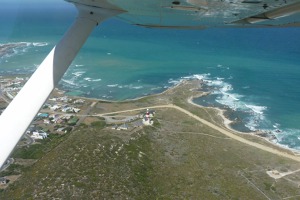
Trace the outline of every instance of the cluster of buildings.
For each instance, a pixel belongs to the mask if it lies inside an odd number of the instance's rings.
[[[46,113],[40,113],[35,117],[34,121],[31,126],[30,126],[26,132],[27,135],[34,139],[44,139],[48,137],[48,132],[51,129],[57,133],[66,133],[73,129],[71,128],[76,124],[79,119],[78,117],[68,114],[64,115],[58,114],[51,114],[44,112]]]
[[[153,125],[154,122],[153,119],[156,111],[147,109],[146,112],[135,116],[129,116],[121,118],[118,120],[114,119],[114,120],[109,119],[112,117],[105,117],[107,123],[109,123],[116,124],[112,126],[111,129],[116,130],[128,130],[140,127]]]
[[[52,133],[63,134],[71,131],[76,124],[78,123],[79,119],[76,114],[87,108],[88,104],[84,99],[73,99],[67,96],[63,96],[64,94],[57,90],[57,97],[53,97],[48,100],[44,105],[40,113],[38,113],[34,120],[32,124],[27,130],[25,136],[26,141],[25,145],[30,145],[36,140],[42,140],[48,138],[49,134]],[[120,117],[112,116],[106,116],[105,119],[108,124],[114,124],[111,129],[120,130],[132,130],[140,127],[153,125],[153,119],[156,111],[147,109],[146,111],[140,114],[133,116],[124,116]],[[2,99],[6,102],[0,104],[0,115],[2,112],[2,108],[4,109],[8,103],[12,100],[24,85],[29,78],[4,78],[0,80],[0,99]],[[6,187],[10,180],[5,177],[0,177],[0,189]]]
[[[67,113],[76,113],[80,112],[81,109],[71,106],[67,104],[54,104],[52,105],[48,103],[46,104],[45,104],[43,108],[45,109],[48,108],[53,111],[59,111]]]
[[[46,103],[43,108],[46,109],[48,108],[53,111],[59,111],[67,113],[76,113],[80,112],[81,109],[75,106],[76,105],[81,105],[86,101],[82,99],[76,99],[74,100],[66,96],[64,96],[62,97],[50,98],[49,100],[48,103]],[[53,102],[51,103],[49,103],[49,102]]]
[[[81,99],[72,99],[66,96],[60,97],[50,98],[47,103],[45,103],[42,110],[47,112],[38,113],[38,114],[35,118],[32,126],[28,129],[27,133],[31,138],[36,139],[43,139],[47,138],[48,134],[47,132],[51,129],[55,132],[60,134],[62,133],[66,133],[72,130],[73,126],[78,122],[79,118],[73,115],[73,113],[77,113],[81,111],[79,107],[84,104],[85,100]],[[61,112],[66,113],[66,114],[59,113]],[[42,126],[45,129],[41,129]]]
[[[27,81],[29,79],[28,77],[24,78],[17,77],[13,78],[1,78],[0,83],[0,89],[3,94],[1,95],[4,95],[11,100],[12,100],[21,89]]]
[[[34,139],[44,139],[48,137],[48,132],[50,128],[58,133],[64,133],[71,130],[74,125],[76,124],[79,119],[75,116],[73,114],[79,113],[83,104],[86,102],[82,99],[73,99],[62,94],[58,92],[57,97],[52,97],[44,104],[43,109],[44,112],[38,114],[34,120],[33,125],[27,130],[27,134]],[[107,122],[111,124],[116,124],[111,129],[120,130],[127,130],[131,128],[153,125],[153,118],[156,111],[147,109],[146,112],[136,116],[130,117],[126,117],[122,120],[117,120],[112,117],[107,117]],[[0,90],[0,94],[3,99],[7,97],[8,101],[13,99],[15,95],[19,92],[28,79],[28,78],[17,78],[5,78],[1,79],[0,83],[1,87]]]

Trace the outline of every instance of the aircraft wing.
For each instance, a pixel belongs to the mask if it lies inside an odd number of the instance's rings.
[[[273,27],[300,26],[300,1],[298,0],[66,0],[68,1],[82,4],[111,9],[120,9],[126,12],[117,17],[132,24],[148,27],[159,28],[172,28],[197,29],[213,27]]]

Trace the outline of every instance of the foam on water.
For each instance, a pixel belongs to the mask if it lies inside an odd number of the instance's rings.
[[[118,84],[109,84],[111,85],[107,85],[107,87],[118,87]]]
[[[233,85],[226,81],[233,79],[231,77],[227,79],[220,77],[213,77],[209,74],[200,74],[196,75],[189,76],[185,77],[182,77],[182,79],[191,79],[196,78],[203,81],[204,85],[208,86],[212,94],[216,96],[214,99],[215,103],[212,102],[214,106],[222,105],[226,108],[228,108],[236,113],[242,113],[241,117],[245,127],[246,127],[251,131],[262,131],[274,135],[275,137],[272,141],[286,148],[290,148],[300,150],[300,130],[296,129],[281,129],[281,124],[272,122],[266,115],[267,110],[268,112],[268,106],[260,105],[256,102],[248,101],[253,98],[236,93],[235,92]],[[250,88],[247,85],[245,89]]]
[[[76,71],[78,72],[73,72],[72,74],[77,77],[79,77],[86,73],[85,71]]]
[[[276,135],[277,143],[278,144],[286,148],[290,148],[298,150],[300,150],[300,130],[296,129],[282,129],[284,130],[276,131],[272,131],[273,134]]]
[[[145,87],[140,85],[136,86],[132,84],[128,85],[111,84],[106,86],[111,88],[115,88],[124,89],[122,88],[131,89],[135,89],[136,90],[144,88]]]
[[[83,79],[89,82],[98,82],[102,80],[103,79],[95,79],[88,77],[87,77]]]
[[[98,82],[102,80],[103,79],[93,79],[90,81],[94,82]]]
[[[63,82],[68,84],[72,86],[76,86],[79,87],[79,85],[78,84],[73,81],[75,80],[72,80],[62,79]]]
[[[263,115],[265,110],[267,110],[267,107],[266,106],[262,106],[250,105],[245,104],[246,107],[250,109],[255,113],[259,115]]]
[[[137,86],[129,85],[129,87],[127,88],[132,89],[138,89],[136,90],[141,89],[144,87],[142,86]]]
[[[32,45],[36,47],[41,47],[46,46],[49,44],[46,42],[33,42]]]
[[[161,90],[163,88],[161,87],[156,87],[149,89],[153,91],[156,90]]]
[[[245,126],[251,130],[251,131],[255,131],[259,129],[261,124],[263,124],[263,120],[265,120],[265,116],[264,113],[267,109],[267,107],[258,105],[253,102],[248,102],[247,98],[243,95],[235,93],[233,87],[230,83],[226,82],[226,79],[222,77],[213,77],[209,74],[197,74],[190,76],[182,77],[182,79],[195,79],[202,80],[205,85],[209,87],[212,94],[216,95],[215,102],[222,105],[226,108],[236,111],[242,112],[246,114],[246,117],[244,117]],[[219,68],[224,66],[218,65]]]
[[[26,52],[28,48],[31,44],[32,43],[23,42],[19,42],[17,43],[10,43],[0,44],[0,62],[4,60],[7,61],[9,61],[5,59],[12,57],[12,56],[20,54]]]
[[[28,42],[16,42],[14,43],[7,43],[1,44],[0,42],[0,63],[2,62],[9,63],[11,58],[12,58],[15,56],[22,55],[26,53],[27,53],[32,47],[34,52],[38,51],[39,48],[49,45],[45,42],[32,42],[34,43]]]
[[[177,80],[169,79],[168,83],[174,85],[176,85],[180,83],[180,80]]]

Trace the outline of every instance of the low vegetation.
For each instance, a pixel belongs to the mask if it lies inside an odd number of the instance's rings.
[[[13,153],[12,157],[16,158],[29,159],[39,159],[44,156],[44,155],[50,151],[55,147],[65,140],[66,134],[50,134],[47,139],[41,140],[39,142],[32,145],[23,147],[21,148],[17,148]]]

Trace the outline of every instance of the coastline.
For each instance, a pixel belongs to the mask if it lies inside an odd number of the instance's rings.
[[[249,135],[262,139],[273,145],[282,149],[288,150],[294,154],[300,155],[300,151],[295,149],[289,148],[273,141],[271,136],[266,132],[261,131],[249,132],[242,132],[231,127],[231,124],[235,122],[229,119],[225,115],[226,110],[217,107],[203,106],[195,103],[193,100],[197,98],[206,96],[211,94],[211,92],[202,91],[203,81],[196,78],[189,79],[184,79],[179,82],[173,86],[172,86],[161,92],[144,96],[141,96],[136,98],[119,101],[115,100],[108,100],[97,98],[93,98],[81,96],[66,95],[75,98],[79,98],[88,100],[92,100],[107,103],[128,103],[141,100],[145,98],[152,98],[158,96],[162,96],[166,95],[167,96],[174,95],[176,89],[183,86],[190,84],[194,87],[189,89],[189,95],[184,101],[193,106],[200,108],[208,108],[213,109],[217,111],[217,115],[222,119],[222,126],[231,132],[236,134]],[[65,91],[61,89],[57,88],[56,89],[61,95],[65,95]],[[158,105],[157,103],[152,105]]]
[[[228,129],[232,131],[241,133],[243,132],[240,132],[230,127],[230,124],[234,122],[234,121],[231,120],[225,117],[225,113],[224,115],[225,110],[215,107],[207,107],[197,104],[193,101],[196,98],[202,97],[197,95],[195,96],[193,96],[187,99],[187,101],[188,103],[193,105],[194,106],[201,108],[210,108],[214,109],[218,111],[218,116],[220,116],[221,117],[223,121],[223,125]],[[208,93],[207,95],[209,95]]]
[[[270,134],[266,132],[258,130],[257,131],[243,132],[235,129],[231,127],[231,124],[235,122],[229,119],[225,116],[225,114],[226,110],[217,107],[203,106],[195,103],[193,100],[197,98],[206,96],[211,94],[211,92],[205,92],[200,89],[202,89],[203,81],[195,78],[192,79],[182,80],[178,83],[174,85],[159,93],[143,96],[131,99],[124,100],[120,101],[114,100],[108,100],[96,98],[80,97],[77,98],[83,98],[97,100],[102,102],[111,103],[127,103],[140,100],[144,98],[149,98],[162,95],[169,93],[173,94],[172,90],[189,83],[189,81],[196,81],[199,83],[197,87],[190,90],[199,92],[190,96],[186,99],[187,103],[199,108],[208,108],[213,109],[217,111],[217,116],[221,117],[223,123],[222,125],[228,130],[236,134],[245,135],[250,135],[263,140],[276,147],[287,150],[294,154],[295,155],[300,155],[300,151],[296,149],[289,148],[273,141],[276,136],[272,133]],[[76,97],[78,96],[73,96]]]
[[[85,97],[81,96],[73,96],[71,97],[86,99],[91,100],[95,100],[108,103],[127,103],[132,101],[136,101],[140,100],[144,98],[153,97],[157,96],[162,95],[169,92],[170,91],[177,88],[178,87],[182,84],[183,84],[188,80],[182,80],[182,81],[178,83],[173,86],[172,86],[161,92],[147,95],[134,98],[130,99],[120,100],[110,100],[98,98]],[[56,89],[63,92],[66,92],[62,90],[57,88]]]
[[[216,107],[204,106],[197,104],[193,101],[194,99],[202,97],[211,94],[208,92],[204,93],[206,94],[198,95],[194,95],[188,98],[187,101],[190,104],[196,107],[201,108],[208,108],[216,110],[218,114],[217,115],[222,118],[223,123],[224,127],[233,132],[238,134],[249,135],[262,139],[267,142],[277,147],[291,151],[294,155],[300,155],[300,150],[289,148],[285,146],[278,143],[272,141],[272,140],[277,139],[275,135],[271,133],[271,135],[268,133],[260,130],[247,132],[242,132],[233,128],[230,125],[235,122],[231,120],[226,117],[225,114],[226,110]]]

